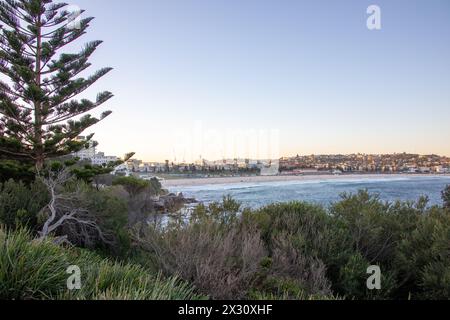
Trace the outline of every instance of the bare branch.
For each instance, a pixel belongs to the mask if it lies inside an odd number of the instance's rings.
[[[48,205],[42,209],[41,213],[45,215],[47,219],[40,232],[40,241],[49,238],[47,237],[58,235],[61,241],[70,243],[69,239],[74,239],[86,243],[91,243],[93,235],[99,238],[105,243],[112,243],[109,236],[104,233],[90,214],[88,209],[83,207],[83,203],[82,192],[78,185],[75,191],[68,192],[64,190],[64,185],[73,178],[66,169],[55,173],[50,173],[48,177],[39,177],[47,188],[51,199]]]

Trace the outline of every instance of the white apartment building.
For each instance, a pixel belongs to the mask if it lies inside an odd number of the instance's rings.
[[[73,154],[74,157],[77,157],[81,159],[79,160],[89,160],[95,157],[96,153],[96,145],[99,144],[95,141],[90,141],[89,143],[89,147],[87,148],[85,148]],[[77,138],[80,141],[84,140],[86,138],[83,136],[81,136]]]
[[[111,162],[115,162],[119,160],[119,158],[115,156],[104,156],[106,155],[102,152],[98,152],[100,153],[95,154],[93,158],[90,159],[92,164],[95,165],[100,165],[98,166],[106,165]]]
[[[441,173],[441,174],[445,173],[449,173],[450,172],[449,168],[445,168],[442,166],[436,166],[434,169],[436,173]]]

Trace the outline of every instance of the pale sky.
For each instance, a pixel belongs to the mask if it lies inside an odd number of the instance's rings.
[[[450,0],[345,0],[313,1],[291,0],[76,0],[73,4],[87,10],[85,15],[96,17],[83,41],[98,39],[105,41],[93,57],[91,70],[106,66],[114,67],[114,71],[98,82],[88,95],[104,89],[112,91],[116,96],[101,109],[111,109],[114,114],[85,133],[95,132],[101,150],[112,156],[135,150],[137,158],[147,161],[209,159],[225,157],[244,157],[263,154],[282,155],[333,153],[385,153],[402,152],[450,154]],[[377,4],[381,10],[381,30],[369,30],[366,25],[368,5]]]

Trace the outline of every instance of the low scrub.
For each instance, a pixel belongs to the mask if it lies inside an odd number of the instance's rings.
[[[138,233],[137,241],[148,255],[148,259],[167,275],[179,275],[185,280],[191,282],[204,293],[216,299],[258,299],[262,298],[305,299],[332,299],[339,297],[350,299],[450,299],[450,212],[442,206],[429,206],[426,197],[415,202],[384,202],[364,190],[354,194],[343,194],[341,200],[326,208],[317,205],[299,202],[269,205],[258,210],[241,209],[239,204],[227,197],[222,203],[214,203],[208,206],[199,205],[188,221],[181,219],[163,227],[142,228]],[[371,290],[367,288],[368,266],[380,266],[382,290]]]
[[[207,206],[199,205],[188,221],[180,220],[172,222],[168,226],[144,228],[139,231],[137,241],[149,255],[159,269],[167,275],[178,274],[185,280],[191,282],[202,292],[215,299],[257,299],[270,296],[281,296],[292,299],[300,297],[331,297],[330,284],[325,275],[326,268],[319,259],[307,255],[292,244],[286,234],[282,232],[276,235],[270,236],[273,245],[267,245],[265,230],[253,221],[244,218],[251,214],[248,210],[244,215],[240,215],[240,205],[227,197],[222,203],[215,203]]]

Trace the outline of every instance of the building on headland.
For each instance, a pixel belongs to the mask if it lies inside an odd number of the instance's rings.
[[[99,152],[95,154],[93,158],[90,159],[92,164],[95,165],[103,166],[108,164],[111,163],[116,162],[120,159],[118,157],[114,156],[104,156],[106,155],[102,152]]]
[[[87,146],[81,150],[73,154],[73,156],[78,158],[81,160],[89,160],[95,157],[96,151],[96,147],[99,143],[95,141],[90,140],[92,141],[89,141]],[[80,136],[75,140],[80,142],[85,140],[87,138],[84,136]]]
[[[450,168],[444,168],[443,166],[439,165],[440,166],[435,166],[433,169],[433,171],[439,174],[441,174],[450,173]]]
[[[420,173],[431,173],[431,168],[429,167],[420,167],[419,170]]]
[[[72,156],[78,158],[83,161],[89,161],[93,165],[103,166],[108,164],[112,162],[115,162],[119,160],[119,158],[115,156],[106,156],[104,152],[97,152],[97,148],[98,142],[96,141],[89,141],[88,146],[83,149],[79,151],[72,154]],[[86,139],[83,135],[77,138],[78,141],[82,141]]]

